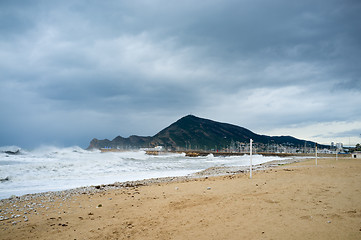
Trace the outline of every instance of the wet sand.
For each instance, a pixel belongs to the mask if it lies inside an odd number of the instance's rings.
[[[154,183],[148,186],[125,187],[117,189],[103,188],[77,195],[63,195],[45,194],[29,199],[15,199],[1,202],[0,239],[243,239],[361,239],[361,160],[346,158],[340,160],[331,159],[319,159],[316,167],[314,159],[253,172],[253,178],[249,179],[246,173],[224,176],[204,177],[167,182]]]

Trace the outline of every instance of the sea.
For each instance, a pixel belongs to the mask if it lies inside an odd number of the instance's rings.
[[[250,155],[221,157],[215,157],[211,154],[207,156],[199,157],[186,157],[184,153],[176,154],[152,155],[148,155],[143,151],[113,152],[101,152],[98,150],[89,151],[76,146],[73,147],[61,148],[50,146],[41,147],[30,151],[22,149],[16,146],[8,146],[6,147],[0,147],[0,199],[8,198],[14,195],[19,196],[27,194],[51,191],[57,191],[86,186],[105,184],[162,177],[185,176],[211,167],[226,166],[249,166],[250,162]],[[253,164],[260,164],[266,162],[285,159],[277,156],[271,156],[254,155],[252,159]]]

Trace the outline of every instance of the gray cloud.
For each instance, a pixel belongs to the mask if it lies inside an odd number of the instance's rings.
[[[359,66],[361,51],[360,2],[351,0],[341,1],[307,1],[298,2],[281,0],[273,1],[210,1],[199,3],[192,1],[171,2],[159,0],[155,1],[109,1],[102,3],[95,1],[64,1],[60,2],[38,1],[4,1],[0,3],[0,86],[0,106],[5,117],[0,120],[1,145],[15,144],[29,146],[47,143],[86,145],[91,137],[111,138],[117,135],[127,136],[131,134],[152,135],[180,117],[189,113],[247,127],[260,133],[287,127],[291,136],[295,127],[315,124],[348,121],[361,124],[361,110],[357,107],[361,96],[361,70]],[[311,138],[316,135],[311,132],[305,136]],[[321,141],[329,142],[326,135]]]
[[[357,137],[361,138],[361,128],[357,129],[352,129],[347,131],[334,133],[327,133],[319,135],[313,136],[315,137],[332,138],[342,138],[353,137]]]

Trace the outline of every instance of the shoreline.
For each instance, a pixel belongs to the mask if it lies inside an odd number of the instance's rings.
[[[333,158],[320,158],[316,167],[313,157],[283,164],[277,161],[260,167],[254,173],[253,178],[249,179],[247,172],[239,169],[226,169],[225,175],[202,176],[191,179],[164,179],[143,184],[125,185],[115,190],[112,186],[94,186],[95,191],[81,194],[55,195],[50,192],[29,200],[11,199],[7,202],[2,201],[0,207],[0,216],[14,216],[0,221],[0,239],[152,239],[313,239],[359,239],[361,235],[361,204],[360,200],[361,163],[359,159],[344,158],[337,161]],[[210,173],[219,173],[221,169],[208,169]]]
[[[109,191],[118,190],[163,184],[174,183],[181,183],[195,181],[202,179],[206,179],[219,176],[230,176],[240,174],[247,174],[249,171],[249,166],[223,166],[219,167],[212,167],[185,176],[163,177],[121,182],[116,182],[108,184],[93,185],[67,189],[59,191],[49,191],[27,194],[19,196],[13,196],[9,198],[0,199],[0,223],[7,221],[13,225],[21,222],[18,218],[23,218],[25,222],[29,221],[28,216],[29,212],[37,215],[37,208],[44,208],[44,204],[53,203],[56,199],[60,199],[63,201],[68,201],[82,195],[87,195],[104,194]],[[276,168],[280,166],[309,160],[311,158],[300,158],[294,157],[289,159],[279,160],[274,160],[252,166],[252,171],[261,171],[269,169]],[[15,210],[17,211],[2,209],[3,206],[10,205],[16,206],[25,202],[39,202],[40,200],[41,204],[24,205],[21,211],[27,214],[12,214],[15,212],[19,212],[19,209]]]
[[[190,181],[197,178],[218,176],[231,175],[248,172],[249,170],[249,166],[221,166],[217,167],[212,167],[190,174],[183,176],[166,177],[150,178],[138,180],[130,181],[118,182],[96,185],[84,186],[56,191],[49,191],[34,193],[26,194],[19,196],[14,195],[8,198],[0,199],[0,208],[3,202],[26,201],[34,199],[45,196],[50,197],[48,196],[64,197],[69,198],[70,196],[84,194],[91,194],[98,193],[103,191],[126,188],[129,187],[148,186],[154,184],[175,182]],[[289,158],[282,160],[274,160],[252,166],[252,170],[255,171],[264,170],[268,168],[272,168],[287,164],[303,161],[310,159],[311,158],[298,158],[297,156],[293,156],[293,158]]]

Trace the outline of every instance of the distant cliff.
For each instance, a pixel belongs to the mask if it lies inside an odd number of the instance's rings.
[[[254,143],[269,144],[280,144],[290,146],[303,146],[305,143],[309,146],[315,146],[314,142],[302,140],[289,136],[269,136],[256,134],[245,128],[231,124],[223,123],[201,118],[191,115],[187,115],[151,137],[133,136],[126,138],[119,136],[111,140],[106,139],[100,140],[94,138],[90,143],[88,149],[95,148],[102,148],[107,147],[125,149],[152,147],[159,145],[174,149],[180,148],[195,149],[221,149],[236,143],[237,142],[244,143],[249,142],[250,139],[253,139]]]
[[[107,147],[114,148],[130,149],[135,148],[147,147],[151,146],[149,144],[152,138],[153,137],[146,137],[136,136],[134,135],[127,138],[124,138],[120,136],[118,136],[112,140],[105,139],[103,140],[99,140],[95,138],[91,141],[89,146],[88,149],[98,148],[98,149]]]

